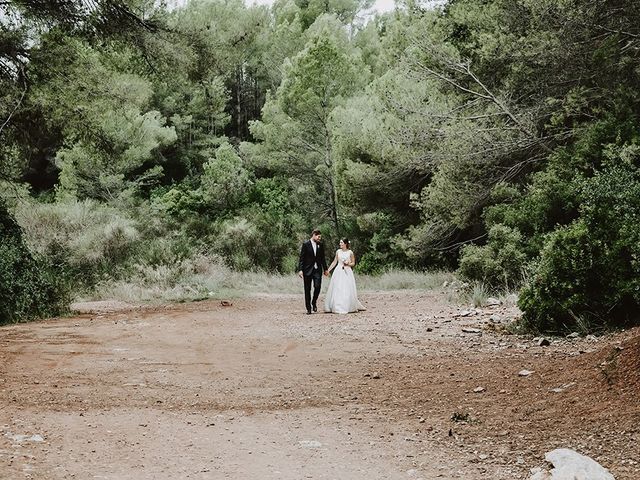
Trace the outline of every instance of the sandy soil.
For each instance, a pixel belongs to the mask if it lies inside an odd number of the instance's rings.
[[[544,466],[543,453],[558,447],[570,447],[599,461],[619,479],[640,479],[640,334],[638,330],[596,339],[553,340],[550,346],[540,347],[531,339],[500,334],[489,316],[509,317],[513,312],[499,306],[465,313],[448,303],[444,292],[365,293],[361,298],[369,310],[346,316],[321,314],[305,315],[301,296],[262,296],[236,300],[229,307],[213,301],[153,308],[134,308],[117,303],[80,306],[87,312],[74,317],[0,328],[0,478],[79,479],[433,479],[527,479],[531,467]],[[524,369],[535,372],[525,377],[517,373]]]

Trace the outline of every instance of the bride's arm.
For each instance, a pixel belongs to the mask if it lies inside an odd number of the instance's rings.
[[[356,264],[355,259],[355,257],[352,251],[350,254],[350,257],[349,262],[347,265],[346,263],[344,264],[353,268]]]
[[[338,254],[337,251],[334,259],[328,268],[328,271],[334,270],[332,269],[337,265],[338,261]]]

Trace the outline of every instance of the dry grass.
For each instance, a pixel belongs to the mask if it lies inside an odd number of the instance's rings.
[[[172,301],[189,301],[207,298],[235,298],[255,294],[297,294],[302,292],[302,282],[296,274],[274,274],[262,272],[240,272],[232,271],[218,260],[200,257],[194,260],[187,261],[171,266],[147,267],[139,266],[135,275],[125,281],[112,281],[101,284],[91,296],[81,300],[94,300],[115,299],[131,303]],[[379,276],[358,275],[357,279],[359,291],[426,290],[432,290],[441,287],[445,281],[449,282],[454,278],[452,273],[446,272],[423,273],[404,271],[391,271]],[[328,278],[323,281],[323,290],[328,286]]]
[[[449,302],[454,304],[463,305],[475,308],[481,308],[487,305],[490,298],[499,300],[503,306],[510,308],[517,306],[518,296],[517,292],[507,291],[508,290],[498,291],[492,290],[482,283],[467,284],[454,280],[448,284],[447,289]]]

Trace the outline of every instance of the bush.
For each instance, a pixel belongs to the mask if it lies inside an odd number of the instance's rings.
[[[483,246],[469,245],[463,248],[458,272],[460,276],[468,280],[481,283],[492,289],[499,289],[512,290],[522,285],[527,256],[523,253],[522,237],[519,231],[504,225],[499,224],[492,226],[489,232],[487,244]]]
[[[628,167],[614,167],[583,182],[580,218],[571,224],[556,231],[548,236],[530,282],[523,290],[519,304],[524,312],[523,321],[529,328],[542,331],[564,331],[573,330],[596,331],[611,327],[637,324],[640,317],[640,185],[640,173]]]
[[[207,298],[221,290],[230,274],[220,258],[212,255],[195,254],[191,257],[169,263],[164,263],[151,265],[142,263],[134,265],[131,274],[125,279],[109,279],[99,284],[92,296],[96,298],[116,298],[132,302],[164,300],[176,301],[193,300]]]
[[[123,262],[130,256],[140,237],[136,223],[117,210],[91,200],[80,201],[70,200],[51,204],[30,202],[18,205],[16,216],[25,233],[25,239],[31,248],[39,255],[54,264],[63,266],[72,278],[81,283],[94,283],[99,275],[106,272],[113,276],[115,268],[122,266]]]
[[[359,215],[357,221],[358,235],[353,239],[355,245],[354,250],[357,256],[357,268],[360,273],[378,275],[388,271],[408,266],[406,255],[398,244],[396,237],[393,218],[391,214],[384,212],[375,212]],[[359,251],[358,245],[367,246],[363,251]],[[359,236],[361,241],[357,242]]]
[[[56,279],[55,272],[51,271],[43,262],[33,257],[23,241],[21,229],[9,213],[4,205],[0,203],[0,323],[14,322],[31,318],[52,316],[57,315],[67,310],[69,301],[68,294],[61,281]]]

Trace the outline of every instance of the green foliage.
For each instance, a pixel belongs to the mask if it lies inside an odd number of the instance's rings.
[[[489,230],[487,243],[485,246],[467,245],[462,249],[459,270],[459,274],[466,279],[484,284],[493,289],[511,290],[520,286],[523,280],[523,271],[525,266],[526,256],[523,250],[522,236],[519,231],[504,225],[496,224]]]
[[[14,322],[34,318],[58,315],[68,310],[69,297],[65,286],[52,267],[41,260],[34,257],[24,243],[22,237],[22,231],[7,210],[4,204],[0,203],[0,323]]]
[[[353,23],[356,19],[357,14],[362,10],[371,7],[373,0],[296,0],[296,4],[300,7],[300,14],[305,27],[310,27],[318,18],[324,14],[335,14],[340,20],[342,24],[348,25]]]
[[[283,179],[258,179],[250,195],[251,206],[244,209],[241,216],[217,223],[211,243],[212,248],[226,259],[230,266],[241,271],[252,270],[278,271],[285,273],[293,273],[297,265],[297,239],[300,231],[304,231],[305,225],[303,217],[296,213],[295,205],[291,202],[290,193]]]
[[[249,172],[244,167],[242,161],[232,146],[228,144],[224,144],[216,150],[215,157],[205,163],[201,180],[200,195],[204,204],[218,212],[229,211],[239,206],[248,193],[251,183]]]
[[[308,197],[308,215],[320,220],[331,219],[334,233],[338,237],[340,230],[339,201],[337,195],[336,155],[331,140],[331,116],[333,111],[345,101],[345,97],[361,88],[367,78],[367,72],[358,55],[348,44],[345,32],[335,28],[335,22],[329,17],[324,17],[319,20],[317,27],[303,51],[296,55],[286,67],[282,83],[278,89],[276,97],[268,99],[263,110],[263,120],[251,124],[251,133],[263,143],[252,153],[261,163],[265,163],[279,174],[284,174],[301,185],[300,193]]]
[[[41,204],[33,202],[19,204],[16,211],[16,216],[25,232],[25,236],[32,250],[62,268],[60,273],[76,283],[76,286],[95,283],[102,274],[117,275],[117,271],[140,244],[141,237],[137,224],[129,217],[114,209],[91,200],[69,200],[50,204]]]
[[[345,235],[352,240],[360,272],[378,274],[399,268],[459,267],[460,274],[488,291],[515,289],[526,281],[521,303],[528,327],[549,330],[634,324],[637,310],[635,199],[640,147],[640,71],[637,66],[640,11],[632,0],[593,0],[551,1],[455,0],[436,8],[405,1],[392,13],[371,18],[360,15],[370,0],[278,0],[271,6],[247,6],[240,0],[191,1],[170,11],[160,2],[15,1],[10,0],[0,21],[0,182],[21,226],[33,257],[16,243],[3,243],[5,265],[55,265],[63,278],[85,286],[106,285],[123,295],[127,288],[142,297],[200,298],[221,287],[229,265],[237,270],[293,272],[299,243],[314,226],[322,227],[329,246]],[[29,184],[31,193],[11,193],[19,183]],[[406,286],[403,274],[383,276]]]
[[[169,223],[174,220],[180,223],[185,221],[195,214],[203,210],[204,203],[199,190],[185,182],[176,186],[165,189],[159,189],[155,191],[152,200],[153,208],[159,210]]]
[[[362,273],[376,275],[395,269],[407,266],[402,252],[395,241],[396,230],[392,215],[384,212],[377,212],[360,215],[357,219],[358,233],[357,237],[362,241],[354,243],[354,248],[360,252],[360,256],[357,260],[357,270]]]
[[[127,187],[152,183],[163,173],[161,167],[156,165],[158,149],[172,144],[176,139],[174,128],[165,126],[165,120],[158,111],[147,110],[152,94],[151,85],[144,79],[130,74],[115,72],[109,69],[99,52],[77,40],[61,40],[54,34],[45,44],[46,48],[35,59],[34,69],[42,82],[32,95],[32,101],[41,109],[49,112],[49,121],[62,128],[64,146],[57,152],[56,163],[60,171],[59,190],[79,198],[115,199]],[[52,70],[49,64],[54,56],[63,56],[70,61]]]
[[[525,312],[524,321],[528,326],[543,331],[564,331],[583,328],[590,330],[601,330],[613,326],[623,326],[637,324],[640,320],[640,234],[638,227],[640,219],[640,173],[627,165],[608,169],[583,182],[580,218],[571,224],[555,231],[548,236],[530,281],[522,292],[520,305]]]

